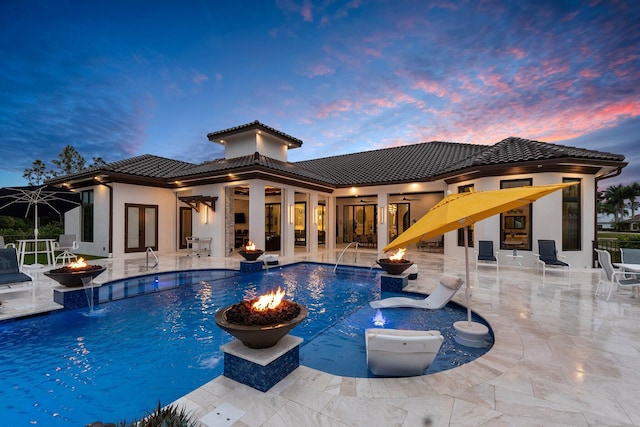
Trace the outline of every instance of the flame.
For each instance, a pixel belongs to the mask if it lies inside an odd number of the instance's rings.
[[[382,314],[379,308],[376,312],[376,314],[373,320],[373,322],[375,326],[384,326],[386,322],[386,319]]]
[[[276,309],[285,295],[285,291],[284,293],[279,286],[275,294],[273,291],[267,294],[260,296],[258,300],[252,306],[254,310],[260,311],[264,311],[268,309]]]
[[[255,251],[256,249],[254,242],[248,241],[245,247],[245,250],[248,251]]]
[[[402,260],[403,257],[407,249],[401,248],[394,254],[389,256],[389,259],[392,260]]]
[[[69,268],[76,269],[85,268],[87,267],[87,263],[85,261],[83,257],[79,258],[74,262],[70,262],[68,266]]]

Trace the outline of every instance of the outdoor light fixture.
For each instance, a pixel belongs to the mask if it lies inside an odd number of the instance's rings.
[[[289,222],[290,224],[294,224],[294,217],[295,211],[295,207],[292,203],[292,205],[289,205]]]
[[[379,222],[380,224],[384,224],[385,220],[385,208],[381,206],[380,208],[379,206]]]
[[[209,210],[207,205],[205,205],[204,214],[204,223],[207,224],[208,224],[208,222]]]
[[[317,225],[318,223],[318,208],[316,207],[314,207],[313,214],[313,221],[314,225]]]

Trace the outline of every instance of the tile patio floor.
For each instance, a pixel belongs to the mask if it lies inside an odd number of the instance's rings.
[[[203,426],[475,426],[623,426],[640,425],[640,300],[630,297],[630,291],[618,291],[608,303],[604,296],[594,296],[599,271],[592,269],[574,269],[570,277],[558,271],[547,272],[546,280],[532,268],[502,265],[498,277],[493,267],[481,267],[477,276],[473,267],[471,281],[474,286],[473,308],[491,324],[496,337],[494,348],[483,357],[464,366],[432,375],[399,379],[359,379],[338,377],[301,366],[265,394],[221,376],[178,400],[203,420]],[[0,319],[54,309],[51,281],[38,272],[37,291],[0,294],[3,304]],[[443,271],[464,275],[464,262],[437,254],[410,252],[407,257],[418,264],[419,276],[411,288],[428,294]],[[196,268],[239,268],[240,258],[187,257],[183,254],[160,254],[159,271]],[[92,262],[109,268],[95,282],[103,282],[143,273],[144,258],[123,260],[111,259]],[[302,254],[290,259],[280,258],[281,263],[306,260],[334,263],[341,251],[325,251],[316,255]],[[355,260],[353,253],[346,253],[342,263],[372,267],[376,258],[376,252],[360,250]],[[454,299],[462,304],[465,293],[459,292]]]

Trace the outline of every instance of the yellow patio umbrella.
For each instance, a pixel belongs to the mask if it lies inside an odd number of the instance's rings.
[[[464,227],[465,260],[466,274],[466,287],[465,294],[467,306],[467,325],[462,325],[458,322],[453,326],[460,332],[459,328],[470,329],[469,333],[487,330],[483,325],[471,321],[468,246],[468,226],[487,218],[531,203],[546,195],[578,183],[577,181],[568,183],[538,186],[527,186],[487,191],[457,193],[449,195],[443,199],[432,208],[419,220],[384,248],[384,252],[399,248],[404,248],[410,244],[429,239]]]

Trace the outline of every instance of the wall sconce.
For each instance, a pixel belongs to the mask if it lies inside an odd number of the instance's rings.
[[[318,223],[318,207],[314,207],[313,212],[313,221],[314,225],[317,225]]]
[[[209,210],[208,206],[206,205],[205,204],[204,215],[204,223],[207,224],[208,224]]]
[[[384,224],[385,220],[385,216],[386,212],[385,208],[381,206],[380,208],[379,206],[379,222],[380,224]]]
[[[289,222],[290,224],[294,224],[295,206],[293,205],[289,205]]]

